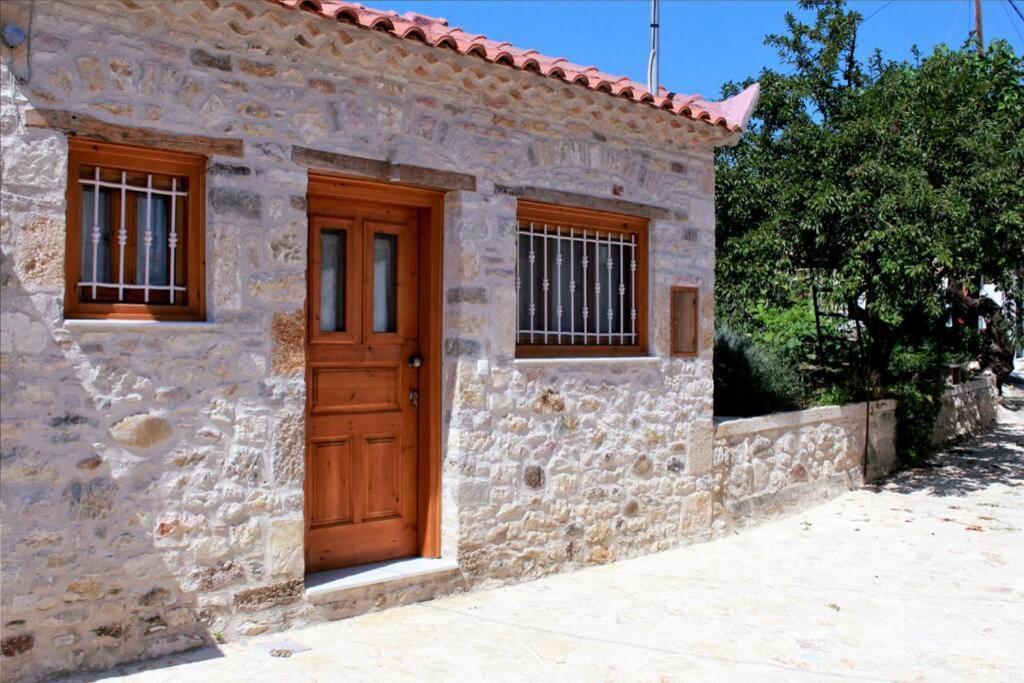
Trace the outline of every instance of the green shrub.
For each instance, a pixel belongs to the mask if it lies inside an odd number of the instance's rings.
[[[931,453],[934,449],[931,440],[932,430],[941,405],[941,398],[915,383],[910,381],[888,386],[888,395],[897,400],[897,451],[900,458],[906,462],[917,461]]]
[[[932,431],[941,406],[941,396],[946,388],[943,377],[946,364],[951,358],[938,350],[935,343],[914,347],[899,345],[892,353],[888,374],[891,379],[884,391],[887,396],[897,400],[897,448],[899,456],[905,461],[917,460],[931,453],[934,449],[931,440]]]
[[[757,330],[755,336],[758,346],[790,367],[797,369],[817,363],[817,342],[814,310],[808,296],[795,296],[787,307],[774,307],[760,304],[749,311]]]
[[[744,417],[800,408],[801,384],[800,376],[777,357],[760,348],[747,336],[728,328],[720,328],[716,334],[714,357],[714,411],[716,415]]]
[[[853,391],[845,386],[837,385],[822,388],[816,392],[811,403],[816,406],[825,406],[844,405],[850,403],[857,402]]]

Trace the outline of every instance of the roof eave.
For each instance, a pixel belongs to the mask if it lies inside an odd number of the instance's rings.
[[[365,29],[380,29],[402,39],[414,38],[430,46],[454,45],[455,52],[465,55],[476,52],[487,62],[522,70],[534,70],[541,75],[584,87],[594,92],[607,92],[609,96],[618,97],[654,108],[667,110],[676,115],[726,131],[726,138],[744,131],[759,94],[759,85],[755,84],[725,101],[709,102],[698,96],[677,95],[662,88],[657,95],[648,92],[644,86],[625,77],[606,74],[593,67],[581,67],[561,58],[550,57],[528,50],[449,27],[447,20],[409,13],[400,16],[396,12],[379,10],[344,0],[269,0],[275,4],[291,9],[303,9],[335,21],[339,18]]]

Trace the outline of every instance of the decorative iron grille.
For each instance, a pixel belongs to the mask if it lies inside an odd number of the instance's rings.
[[[84,170],[78,181],[82,188],[82,270],[78,286],[91,294],[90,300],[110,300],[115,290],[117,303],[136,299],[125,294],[141,291],[143,303],[151,303],[151,295],[166,292],[166,303],[175,304],[176,293],[188,291],[181,280],[182,260],[179,245],[185,226],[185,202],[188,196],[187,180],[165,175],[131,173],[133,181],[145,179],[145,185],[129,183],[129,172],[95,168]],[[117,224],[116,247],[111,246],[113,227]],[[135,247],[129,250],[130,237]]]
[[[638,343],[637,278],[637,239],[635,234],[522,221],[518,225],[518,251],[515,283],[518,303],[517,341],[521,344],[540,345],[632,345]]]

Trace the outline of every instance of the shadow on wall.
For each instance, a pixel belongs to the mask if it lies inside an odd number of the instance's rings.
[[[962,496],[996,485],[1019,487],[1024,486],[1024,422],[1008,423],[1004,421],[996,424],[993,429],[980,436],[949,448],[911,469],[903,471],[873,487],[875,491],[892,491],[905,494],[924,492],[930,495],[944,497]]]
[[[206,521],[201,515],[178,516],[173,523],[162,517],[176,494],[175,483],[160,475],[174,469],[173,478],[189,477],[189,470],[165,464],[184,455],[175,448],[183,428],[163,420],[137,427],[135,447],[114,447],[107,430],[126,413],[144,412],[152,405],[141,387],[136,400],[111,409],[110,396],[125,392],[125,383],[145,381],[132,357],[140,341],[124,342],[117,348],[55,337],[13,271],[10,256],[0,256],[0,280],[4,296],[4,329],[3,442],[0,451],[0,509],[3,515],[2,553],[2,680],[34,680],[60,672],[106,668],[118,662],[185,650],[212,642],[214,617],[198,596],[234,571],[230,565],[209,565],[178,579],[174,571],[189,548],[186,525],[198,527]],[[173,409],[164,403],[158,409],[169,414]],[[220,655],[216,650],[206,649],[207,657]]]

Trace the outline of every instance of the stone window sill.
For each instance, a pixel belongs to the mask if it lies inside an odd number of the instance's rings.
[[[199,332],[214,332],[222,330],[221,326],[214,322],[206,321],[166,321],[111,319],[65,319],[62,326],[71,331],[101,331],[105,332],[122,331],[143,331],[166,332],[178,331]]]
[[[546,366],[557,365],[597,365],[601,366],[614,365],[646,365],[658,363],[664,359],[654,356],[613,356],[611,357],[561,357],[539,358],[517,358],[513,360],[513,366],[525,366],[542,365]]]

